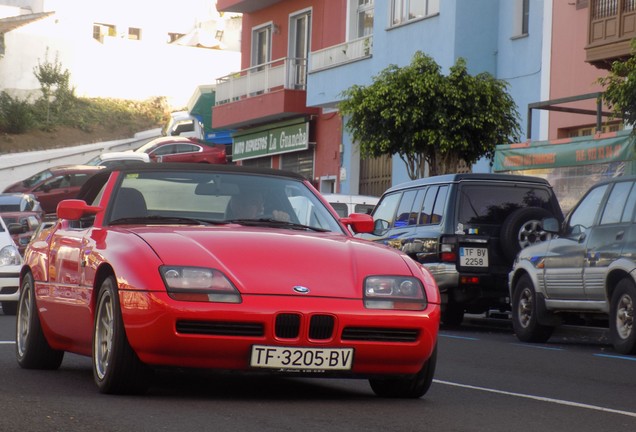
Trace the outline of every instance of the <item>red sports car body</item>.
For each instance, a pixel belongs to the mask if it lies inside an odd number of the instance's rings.
[[[143,164],[102,171],[88,181],[77,199],[63,201],[58,207],[59,220],[28,245],[21,275],[21,295],[18,308],[16,356],[23,368],[58,368],[66,351],[92,356],[94,379],[103,393],[136,393],[146,390],[155,365],[316,376],[367,377],[377,395],[389,397],[420,397],[428,390],[434,374],[440,309],[439,291],[429,272],[399,251],[352,237],[352,232],[373,230],[373,221],[367,214],[339,218],[310,183],[300,176],[275,170],[251,169],[227,165],[171,164]],[[239,215],[235,202],[244,198],[258,213]]]

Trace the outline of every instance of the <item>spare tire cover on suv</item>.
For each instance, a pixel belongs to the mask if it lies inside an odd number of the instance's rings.
[[[550,234],[544,231],[542,221],[545,218],[553,216],[548,210],[540,207],[524,207],[516,210],[507,217],[502,225],[500,236],[501,248],[506,258],[512,262],[521,249],[532,244],[550,239]]]

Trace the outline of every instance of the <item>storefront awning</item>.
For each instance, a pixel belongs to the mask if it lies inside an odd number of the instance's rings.
[[[497,145],[495,152],[493,171],[496,172],[552,168],[636,160],[634,145],[636,138],[630,130],[592,136],[550,141],[539,141],[506,145]]]

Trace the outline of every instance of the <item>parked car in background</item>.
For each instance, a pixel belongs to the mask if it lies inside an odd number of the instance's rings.
[[[371,214],[379,199],[378,197],[359,195],[333,194],[322,194],[325,198],[336,211],[340,217],[345,217],[352,213]]]
[[[62,199],[74,198],[79,191],[81,186],[95,173],[104,168],[100,166],[78,165],[61,165],[55,167],[49,168],[39,172],[25,179],[11,185],[5,188],[4,192],[21,192],[33,194],[39,202],[46,215],[55,215],[57,205]]]
[[[208,144],[194,138],[175,136],[167,136],[165,137],[159,137],[152,140],[135,150],[135,152],[148,154],[152,162],[183,162],[196,163],[227,164],[226,146],[222,144]]]
[[[583,323],[595,320],[609,320],[609,337],[616,351],[623,354],[636,354],[636,331],[634,324],[636,297],[636,177],[626,176],[599,183],[591,188],[571,211],[562,225],[555,219],[545,219],[543,228],[554,235],[549,241],[522,250],[510,274],[510,288],[513,327],[518,338],[527,342],[544,342],[548,340],[557,326],[564,323]]]
[[[337,219],[308,180],[295,173],[230,165],[186,164],[142,164],[118,167],[98,173],[87,182],[76,199],[62,201],[58,208],[59,219],[28,246],[22,273],[17,323],[16,355],[22,368],[53,369],[59,367],[66,350],[92,357],[93,377],[101,393],[143,393],[153,367],[191,367],[240,372],[256,372],[299,377],[339,377],[367,379],[378,396],[416,398],[426,393],[434,377],[440,309],[438,288],[430,272],[401,252],[352,237],[351,232],[370,231],[374,226],[369,214]],[[301,223],[291,199],[304,211]]]
[[[113,152],[105,152],[87,161],[86,165],[110,167],[116,164],[124,164],[142,162],[150,162],[149,154],[137,152],[130,150],[131,151]]]
[[[507,313],[510,309],[508,285],[508,274],[518,252],[531,244],[548,239],[550,235],[543,230],[541,219],[551,216],[563,220],[562,211],[550,185],[546,180],[537,177],[496,174],[475,173],[437,176],[411,181],[392,187],[386,191],[372,213],[375,223],[375,232],[360,237],[394,247],[404,252],[430,270],[436,280],[442,295],[442,322],[447,325],[460,325],[465,313],[486,313],[494,310]]]
[[[5,315],[16,315],[17,303],[19,296],[19,274],[22,263],[22,258],[17,247],[12,237],[15,227],[10,228],[5,223],[2,217],[0,217],[0,304]]]
[[[0,217],[2,217],[6,225],[11,227],[12,235],[14,241],[18,247],[21,254],[23,253],[33,234],[42,222],[44,213],[39,203],[34,195],[25,193],[0,193]],[[19,230],[16,226],[15,225],[19,226]]]

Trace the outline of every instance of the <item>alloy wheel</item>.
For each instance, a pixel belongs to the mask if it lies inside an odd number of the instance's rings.
[[[111,358],[113,343],[114,324],[113,309],[113,300],[110,294],[106,292],[101,297],[98,309],[94,339],[95,351],[94,359],[95,369],[99,379],[103,379],[107,372]]]
[[[634,303],[632,297],[624,293],[618,301],[616,313],[616,328],[618,336],[622,339],[627,339],[631,335],[632,331],[634,316]]]

